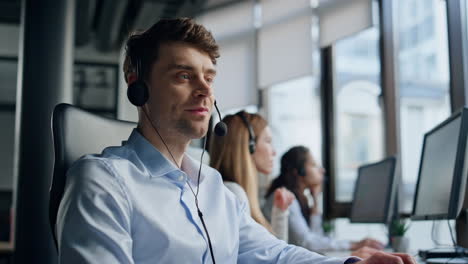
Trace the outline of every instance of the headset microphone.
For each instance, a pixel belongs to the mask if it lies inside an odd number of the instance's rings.
[[[225,136],[228,132],[228,129],[226,123],[223,122],[221,116],[219,109],[218,109],[216,101],[215,100],[214,105],[216,110],[218,114],[219,118],[220,121],[215,125],[214,131],[217,136],[221,137]]]

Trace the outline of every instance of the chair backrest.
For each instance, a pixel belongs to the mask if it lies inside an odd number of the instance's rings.
[[[55,161],[52,181],[50,190],[49,211],[49,219],[55,243],[57,247],[57,240],[55,230],[58,209],[64,193],[64,189],[66,181],[66,172],[72,164],[82,156],[86,154],[101,153],[103,149],[109,146],[116,146],[121,145],[122,141],[127,139],[130,134],[132,129],[136,127],[136,123],[112,119],[96,115],[69,104],[60,104],[55,107],[52,118],[52,128],[55,156]]]

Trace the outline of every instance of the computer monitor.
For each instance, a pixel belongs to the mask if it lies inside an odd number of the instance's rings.
[[[378,162],[361,166],[358,170],[358,176],[354,191],[354,196],[352,204],[350,221],[353,223],[381,223],[388,224],[391,220],[393,208],[395,202],[395,198],[397,185],[397,177],[395,177],[396,157],[390,157]]]
[[[465,108],[457,112],[437,126],[425,134],[414,201],[412,215],[412,219],[420,220],[455,219],[459,214],[463,205],[468,168],[467,142],[468,124],[468,109]]]

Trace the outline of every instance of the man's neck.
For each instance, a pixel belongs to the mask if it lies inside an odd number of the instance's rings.
[[[190,142],[190,140],[182,136],[173,133],[169,133],[163,129],[158,129],[161,138],[157,133],[153,127],[146,122],[138,124],[138,129],[140,133],[172,163],[177,163],[175,164],[179,169],[181,166],[184,154]]]

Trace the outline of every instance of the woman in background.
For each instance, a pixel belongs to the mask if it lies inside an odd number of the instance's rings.
[[[272,193],[272,206],[270,210],[271,219],[271,223],[266,219],[261,211],[258,194],[258,173],[268,174],[267,175],[271,173],[273,166],[273,159],[276,154],[272,145],[272,137],[270,129],[267,124],[266,120],[257,114],[252,114],[242,111],[234,115],[228,115],[222,120],[228,127],[228,134],[223,137],[219,137],[215,135],[210,145],[210,165],[221,173],[225,186],[233,192],[241,201],[245,201],[249,206],[250,213],[253,219],[281,239],[287,241],[288,232],[287,227],[288,213],[288,208],[295,196],[284,188],[280,188]]]
[[[322,224],[322,217],[318,207],[318,198],[322,190],[322,185],[324,177],[324,169],[318,165],[307,148],[302,146],[297,146],[292,148],[283,155],[281,159],[281,169],[280,174],[272,183],[266,194],[267,201],[264,208],[265,215],[268,217],[268,213],[271,208],[273,200],[273,193],[280,188],[286,188],[293,193],[296,198],[292,203],[290,207],[289,222],[289,243],[304,247],[310,250],[318,252],[335,251],[350,250],[354,251],[364,247],[376,249],[383,249],[383,244],[376,240],[372,239],[365,239],[360,241],[354,242],[343,240],[335,240],[324,235]],[[303,193],[308,188],[313,199],[313,206],[309,208],[308,199]]]

